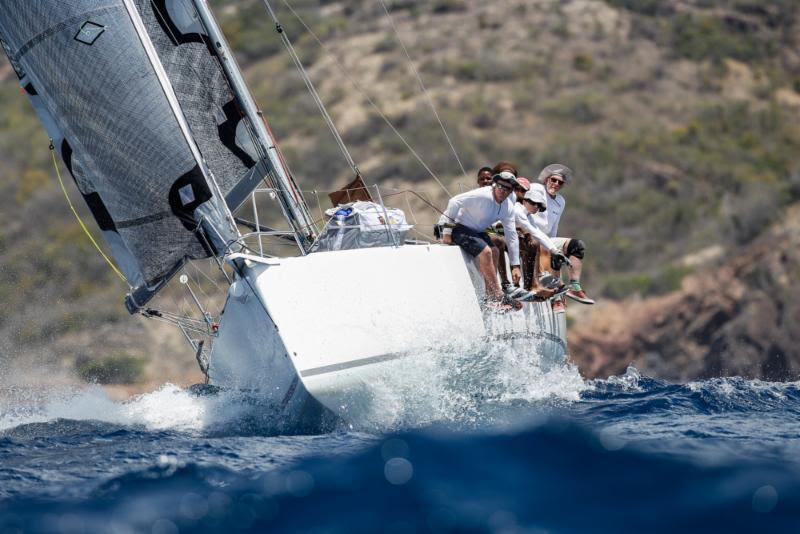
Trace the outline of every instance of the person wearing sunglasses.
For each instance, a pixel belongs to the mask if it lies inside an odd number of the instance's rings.
[[[506,239],[511,269],[512,279],[516,285],[521,277],[518,236],[516,232],[514,187],[519,185],[515,174],[509,171],[503,171],[492,176],[492,187],[481,187],[452,197],[438,224],[442,227],[442,243],[447,244],[455,244],[475,259],[485,282],[486,290],[485,307],[499,311],[505,311],[522,307],[517,303],[512,302],[502,293],[497,274],[498,253],[485,229],[500,220]]]
[[[522,295],[518,292],[513,292],[517,287],[508,280],[506,255],[507,249],[506,241],[501,223],[497,222],[486,230],[492,242],[493,247],[496,247],[498,251],[497,258],[497,268],[500,279],[501,286],[506,294],[513,294],[516,299]],[[519,203],[529,188],[531,183],[525,178],[517,176],[517,184],[514,188],[515,210],[519,211],[521,207]],[[517,212],[517,229],[519,237],[520,259],[523,263],[527,252],[528,240],[520,233],[519,214]],[[504,169],[516,174],[516,170],[509,170],[514,167],[502,167],[496,172],[502,172]]]
[[[524,291],[529,292],[534,289],[534,280],[535,262],[540,245],[550,253],[550,263],[552,268],[557,271],[565,264],[569,264],[569,260],[556,245],[536,224],[535,215],[547,211],[546,193],[541,189],[534,186],[530,187],[519,200],[516,209],[516,218],[518,230],[520,237],[520,253],[523,270],[524,283],[523,287]],[[505,291],[515,298],[521,293],[519,289],[509,288]],[[520,299],[528,300],[530,297]],[[522,177],[517,179],[523,181]]]
[[[561,193],[562,189],[572,181],[573,171],[565,165],[556,163],[546,166],[540,173],[538,179],[539,183],[533,186],[545,192],[546,210],[535,214],[533,218],[537,226],[547,234],[556,246],[569,260],[569,283],[570,289],[566,292],[566,296],[576,301],[586,304],[595,304],[594,300],[589,298],[581,286],[580,281],[585,250],[585,244],[581,239],[573,238],[557,237],[560,219],[565,209],[566,201]],[[555,301],[553,310],[557,312],[564,312],[563,302]]]
[[[492,242],[492,246],[497,249],[495,260],[497,267],[498,274],[500,278],[501,287],[505,288],[514,284],[509,283],[506,257],[507,249],[505,237],[502,231],[502,225],[498,222],[486,229],[486,230]],[[491,168],[490,183],[491,185],[491,177],[503,172],[509,172],[518,177],[519,173],[515,164],[507,161],[500,161]],[[517,178],[518,184],[514,188],[515,194],[520,188],[522,184]],[[520,254],[522,257],[522,250]],[[524,186],[528,187],[529,184]]]

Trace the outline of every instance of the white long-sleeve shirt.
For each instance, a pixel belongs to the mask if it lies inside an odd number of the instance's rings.
[[[539,227],[548,237],[556,237],[560,220],[566,205],[566,199],[560,194],[556,194],[555,198],[551,197],[546,191],[543,184],[535,183],[530,186],[542,189],[547,203],[547,208],[545,212],[539,212],[533,215],[535,226]]]
[[[515,206],[516,224],[529,233],[543,246],[548,250],[552,251],[556,248],[554,244],[546,234],[537,226],[537,222],[535,220],[535,214],[529,214],[526,209],[522,204],[518,203]]]
[[[513,267],[519,265],[519,246],[516,228],[516,222],[514,195],[510,195],[502,203],[498,203],[493,197],[493,188],[486,186],[459,194],[451,198],[443,215],[439,221],[439,225],[450,224],[459,224],[477,232],[481,232],[494,223],[500,221],[503,226],[507,244],[510,263]],[[452,233],[452,228],[443,227],[442,234],[447,235]]]

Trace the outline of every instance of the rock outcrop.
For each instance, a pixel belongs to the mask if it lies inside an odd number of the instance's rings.
[[[570,350],[573,359],[587,377],[599,377],[622,373],[630,363],[649,375],[675,380],[737,375],[768,380],[796,380],[800,374],[800,347],[794,338],[796,325],[800,324],[800,204],[790,208],[782,222],[772,227],[735,256],[684,279],[680,290],[669,295],[645,299],[633,297],[624,301],[601,303],[574,326],[570,333]]]

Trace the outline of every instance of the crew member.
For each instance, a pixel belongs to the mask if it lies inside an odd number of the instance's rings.
[[[505,288],[512,285],[508,279],[506,257],[507,249],[506,240],[497,223],[487,228],[487,232],[492,242],[492,246],[497,250],[494,255],[496,266],[500,279],[501,287]],[[491,177],[502,172],[510,172],[516,177],[519,175],[518,170],[515,164],[507,161],[499,161],[491,170]],[[522,185],[518,179],[518,184],[515,188],[515,196]],[[524,186],[526,191],[529,183]],[[481,184],[479,176],[479,186]],[[516,196],[510,198],[514,200]]]
[[[516,296],[524,295],[518,292],[514,292],[515,284],[509,283],[507,273],[506,251],[507,252],[506,240],[502,232],[502,227],[500,223],[496,223],[487,230],[487,232],[494,247],[498,248],[497,263],[497,268],[500,278],[501,286],[507,294],[513,294]],[[514,188],[515,210],[519,210],[521,207],[519,203],[530,187],[530,181],[526,178],[517,176],[517,184]],[[523,263],[528,251],[528,242],[527,237],[520,233],[520,225],[517,223],[519,242],[520,258]],[[517,173],[514,166],[506,162],[500,162],[495,168],[506,169],[515,174]]]
[[[491,167],[485,166],[478,171],[477,176],[477,183],[478,187],[483,187],[491,185],[492,181],[492,177],[494,174]]]
[[[443,244],[455,244],[475,258],[486,285],[486,300],[489,307],[502,309],[510,307],[509,302],[504,302],[497,276],[497,253],[485,229],[497,221],[501,222],[506,236],[513,283],[518,283],[521,277],[518,241],[514,203],[511,193],[518,184],[515,174],[508,171],[503,171],[492,176],[492,188],[482,187],[457,195],[450,199],[447,208],[438,223],[442,226]]]
[[[539,188],[532,186],[525,194],[521,202],[517,205],[516,212],[518,231],[520,235],[520,248],[521,262],[523,267],[524,289],[530,291],[533,287],[533,279],[535,268],[535,261],[539,244],[549,251],[551,256],[551,264],[556,271],[560,270],[561,266],[570,262],[556,245],[536,224],[535,215],[545,211],[547,205],[545,192]]]
[[[565,208],[566,201],[560,192],[565,185],[571,182],[573,174],[572,170],[565,165],[556,163],[546,166],[540,173],[538,179],[539,183],[532,186],[544,191],[547,204],[545,213],[539,212],[533,216],[537,226],[541,229],[551,238],[553,242],[569,259],[569,283],[570,289],[565,293],[569,298],[585,304],[592,304],[596,302],[587,296],[580,283],[582,263],[585,253],[585,245],[580,239],[572,238],[557,237],[559,222]],[[563,311],[563,304],[559,307],[557,303],[554,307],[554,311]]]

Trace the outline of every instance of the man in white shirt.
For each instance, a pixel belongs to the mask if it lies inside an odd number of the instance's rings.
[[[502,223],[507,244],[513,283],[518,283],[521,277],[514,197],[511,193],[518,184],[515,174],[506,171],[493,175],[491,187],[482,187],[457,195],[450,199],[447,208],[438,223],[442,226],[443,243],[457,245],[470,255],[476,258],[479,269],[485,281],[487,304],[496,306],[503,298],[497,276],[497,249],[492,247],[492,243],[485,229],[497,221]]]
[[[566,201],[560,193],[561,189],[572,180],[572,170],[563,164],[552,164],[545,167],[539,175],[539,183],[532,186],[544,190],[547,203],[545,212],[534,215],[534,220],[537,226],[552,239],[553,243],[569,258],[570,289],[566,292],[567,296],[579,302],[586,304],[595,304],[594,300],[589,298],[581,286],[580,279],[585,251],[585,246],[581,239],[557,237],[559,221],[565,209]]]

